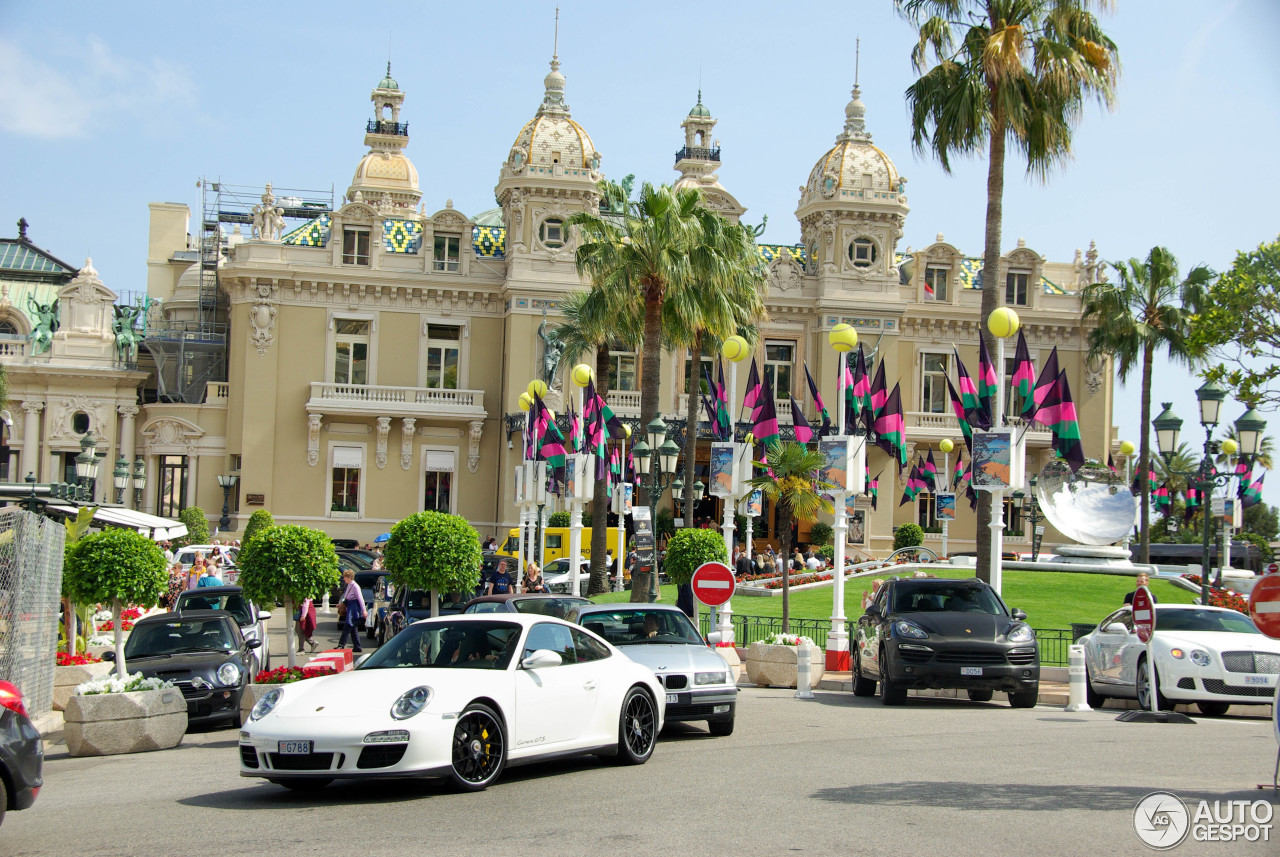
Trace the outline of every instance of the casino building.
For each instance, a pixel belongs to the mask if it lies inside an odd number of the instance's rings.
[[[517,526],[512,473],[521,456],[519,395],[545,364],[544,337],[566,292],[586,288],[574,270],[571,213],[597,208],[604,163],[587,130],[572,118],[560,63],[553,58],[536,111],[522,124],[513,116],[514,142],[496,172],[496,209],[470,213],[423,198],[410,150],[411,101],[389,72],[373,89],[362,154],[341,200],[268,188],[252,192],[209,183],[197,223],[186,205],[153,202],[148,246],[147,327],[136,366],[114,363],[96,376],[66,364],[95,407],[85,409],[112,456],[141,457],[149,475],[141,502],[145,511],[167,514],[199,504],[215,523],[225,496],[235,532],[256,508],[268,508],[275,518],[367,542],[412,511],[434,508],[464,515],[485,535]],[[803,240],[795,246],[758,244],[767,272],[767,316],[755,355],[787,427],[793,395],[815,420],[803,371],[807,364],[828,404],[836,399],[836,360],[826,335],[839,322],[851,323],[902,390],[909,448],[923,453],[947,437],[961,445],[944,380],[956,378],[953,344],[971,371],[977,370],[981,259],[939,236],[921,249],[901,246],[909,210],[905,178],[873,138],[857,86],[840,118],[832,105],[833,145],[823,153],[795,153],[795,176],[805,177],[796,210]],[[1020,241],[1000,261],[1005,302],[1017,308],[1037,364],[1056,346],[1076,399],[1086,455],[1104,460],[1113,447],[1111,366],[1088,361],[1077,292],[1101,274],[1094,248],[1070,262],[1050,262]],[[0,352],[14,379],[11,408],[24,414],[11,472],[35,471],[42,482],[59,475],[59,455],[77,439],[61,418],[70,394],[38,380],[71,354],[36,355]],[[701,187],[709,206],[733,219],[747,209],[719,179],[722,151],[712,134],[717,121],[700,97],[686,117],[671,117],[675,184]],[[849,531],[854,544],[884,553],[896,524],[912,520],[936,530],[931,494],[899,507],[903,481],[882,452],[872,451],[867,472],[881,475],[878,507],[864,497]],[[609,402],[624,420],[640,416],[640,355],[620,346],[612,355]],[[682,433],[690,355],[663,353],[661,413]],[[20,339],[33,328],[27,308],[12,298],[0,306],[0,330]],[[1025,549],[1031,538],[1016,499],[1006,511],[1009,550]],[[973,517],[964,504],[949,536],[951,551],[973,550]],[[102,287],[89,266],[77,272],[67,266],[43,288]],[[1047,430],[1028,431],[1029,473],[1053,458]],[[567,387],[568,362],[556,368],[550,398],[558,414]],[[694,514],[718,516],[717,500],[707,499]],[[763,538],[775,535],[768,515]]]

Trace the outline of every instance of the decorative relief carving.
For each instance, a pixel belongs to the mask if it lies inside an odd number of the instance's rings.
[[[403,418],[401,446],[401,462],[402,469],[408,471],[412,465],[413,449],[413,442],[415,435],[416,418]]]
[[[1095,395],[1100,391],[1103,385],[1103,372],[1105,361],[1100,358],[1094,358],[1087,361],[1085,367],[1085,385],[1089,393]]]
[[[376,431],[377,435],[376,446],[376,465],[380,470],[385,467],[387,460],[387,441],[390,427],[391,417],[378,417],[376,420]]]
[[[272,283],[259,281],[256,286],[256,295],[249,312],[252,329],[250,340],[256,348],[260,357],[265,355],[265,351],[273,341],[278,310],[275,304],[279,288]]]
[[[468,471],[476,474],[480,458],[480,443],[482,436],[484,425],[482,420],[470,421],[468,464]]]
[[[432,216],[433,229],[438,232],[463,232],[467,230],[467,219],[457,211],[447,207]]]
[[[770,263],[768,271],[768,282],[771,289],[783,292],[800,289],[802,284],[802,269],[788,254],[784,253],[778,256]]]
[[[319,458],[319,444],[320,432],[323,420],[323,415],[319,414],[308,414],[308,438],[307,461],[310,466],[317,466]]]
[[[144,454],[185,454],[195,456],[198,452],[199,442],[206,432],[198,426],[180,418],[166,417],[158,417],[148,422],[142,429]]]

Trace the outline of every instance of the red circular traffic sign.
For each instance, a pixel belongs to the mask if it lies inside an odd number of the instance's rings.
[[[723,605],[731,599],[736,583],[733,572],[726,564],[714,561],[703,564],[696,569],[691,580],[692,592],[698,600],[707,606],[716,607]]]
[[[1272,574],[1280,572],[1280,565],[1274,562],[1269,564],[1267,568],[1267,572]]]
[[[1156,618],[1153,599],[1146,587],[1137,587],[1132,600],[1132,613],[1136,632],[1140,640],[1144,643],[1149,642],[1156,628]]]
[[[1280,639],[1280,575],[1275,576],[1269,575],[1263,577],[1256,582],[1250,594],[1249,603],[1250,614],[1259,630],[1270,637]]]

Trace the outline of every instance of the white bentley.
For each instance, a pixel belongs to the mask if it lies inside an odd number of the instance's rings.
[[[1269,704],[1275,699],[1280,663],[1280,641],[1266,637],[1256,628],[1249,617],[1230,609],[1181,604],[1156,605],[1156,628],[1151,645],[1155,676],[1157,707],[1170,710],[1175,704],[1194,702],[1203,714],[1215,716],[1225,713],[1231,704]],[[1096,708],[1108,697],[1136,698],[1144,709],[1150,710],[1151,665],[1147,663],[1147,649],[1136,633],[1131,610],[1128,605],[1105,618],[1095,630],[1081,639],[1086,657],[1088,703]]]
[[[578,626],[542,615],[484,614],[427,619],[409,626],[351,671],[285,685],[261,697],[239,735],[240,773],[296,789],[320,788],[335,778],[398,776],[446,776],[462,790],[481,790],[493,783],[506,766],[568,755],[595,753],[632,765],[647,761],[663,724],[664,691],[651,670],[630,660],[600,638]]]

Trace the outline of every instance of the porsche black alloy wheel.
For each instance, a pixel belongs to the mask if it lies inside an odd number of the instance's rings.
[[[906,702],[907,694],[906,688],[896,685],[890,677],[889,665],[887,660],[885,651],[881,649],[879,688],[881,703],[888,706],[901,705]]]
[[[656,740],[657,717],[654,702],[644,690],[637,686],[631,688],[624,699],[620,713],[618,761],[625,764],[643,764],[652,754]]]
[[[855,696],[862,697],[870,697],[875,695],[876,689],[876,681],[864,677],[861,665],[861,652],[856,650],[854,654],[853,687],[853,692]]]
[[[466,709],[459,717],[453,734],[451,776],[454,783],[463,790],[476,791],[485,789],[497,779],[505,765],[507,750],[503,728],[495,712],[484,704],[474,704]]]

